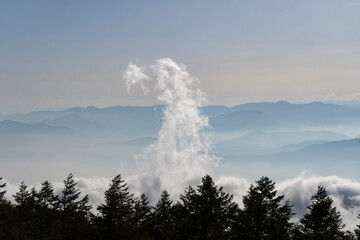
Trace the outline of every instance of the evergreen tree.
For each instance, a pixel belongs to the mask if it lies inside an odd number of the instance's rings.
[[[150,227],[151,208],[149,205],[149,201],[145,194],[144,193],[139,197],[135,198],[134,201],[133,212],[131,220],[132,220],[132,225],[135,239],[143,239],[149,237]]]
[[[6,190],[3,189],[6,187],[6,182],[1,183],[3,178],[1,176],[0,178],[0,204],[3,204],[8,202],[6,198],[5,199]]]
[[[59,205],[60,209],[64,212],[85,212],[90,211],[91,207],[87,205],[89,200],[87,195],[86,195],[81,199],[79,201],[80,193],[80,189],[78,188],[73,176],[71,172],[64,182],[64,187],[62,191],[62,195],[60,199],[59,200]]]
[[[41,185],[41,188],[37,195],[37,206],[38,204],[37,214],[39,233],[38,239],[42,240],[45,239],[50,239],[56,237],[56,226],[58,226],[57,216],[57,212],[59,201],[58,197],[54,195],[54,190],[52,186],[48,181],[44,181]]]
[[[195,206],[194,202],[196,197],[196,190],[191,186],[189,186],[185,189],[184,194],[180,194],[180,200],[173,206],[173,210],[175,226],[177,239],[190,239],[195,231],[196,227],[196,220],[194,216],[195,210]]]
[[[2,177],[0,177],[0,240],[5,239],[10,239],[11,237],[11,228],[13,224],[12,223],[12,207],[10,203],[11,202],[7,200],[5,196],[6,192],[5,188],[6,186],[6,182],[2,182]]]
[[[155,239],[174,239],[175,226],[174,219],[172,211],[172,206],[173,202],[170,197],[170,195],[167,190],[163,190],[161,194],[161,196],[154,209],[153,216],[153,234]]]
[[[360,225],[357,225],[357,228],[354,230],[356,239],[359,240],[360,240]],[[358,219],[360,219],[360,213],[358,216]]]
[[[290,233],[291,225],[289,221],[293,214],[291,209],[292,205],[287,200],[282,206],[281,204],[284,199],[284,195],[277,196],[277,191],[275,190],[275,183],[266,177],[263,177],[256,182],[256,186],[251,185],[247,195],[243,197],[244,209],[238,214],[238,227],[236,230],[236,235],[240,238],[251,240],[269,239],[290,239]]]
[[[27,187],[24,182],[21,182],[20,187],[19,185],[19,190],[14,196],[13,194],[14,199],[18,206],[22,206],[26,204],[29,200],[30,196],[30,193],[27,189]]]
[[[37,197],[38,199],[38,194],[35,188],[36,187],[32,187],[29,192],[30,194],[27,204],[29,209],[29,222],[28,227],[29,225],[29,231],[30,239],[38,239],[40,235],[40,227],[38,215],[40,206],[39,208]]]
[[[38,201],[40,206],[45,209],[57,209],[58,207],[59,201],[58,197],[54,195],[54,190],[52,184],[47,181],[43,181],[45,182],[41,183],[41,188],[39,192],[38,193]]]
[[[233,215],[238,208],[237,204],[232,201],[233,196],[223,191],[222,187],[218,188],[215,184],[210,176],[208,174],[202,178],[202,183],[198,186],[196,191],[190,191],[180,197],[188,213],[188,223],[193,226],[190,230],[190,238],[195,239],[228,239],[228,231],[230,226],[230,222],[233,217]]]
[[[308,207],[308,211],[300,221],[302,227],[302,231],[305,239],[313,240],[334,239],[332,240],[342,239],[346,239],[345,234],[342,230],[344,227],[344,225],[341,218],[340,213],[336,208],[332,206],[333,202],[332,198],[328,196],[325,188],[319,186],[317,190],[316,194],[311,197],[311,202]]]
[[[101,233],[104,239],[112,240],[115,239],[126,239],[130,238],[131,232],[131,228],[130,224],[132,212],[133,200],[133,195],[129,193],[127,185],[119,173],[112,181],[109,188],[105,193],[105,203],[98,206],[98,210],[100,214],[99,222],[100,228]]]
[[[16,215],[16,216],[17,238],[20,240],[29,238],[30,221],[31,215],[31,211],[30,200],[31,194],[27,188],[27,187],[24,182],[21,182],[20,186],[19,187],[19,191],[14,195],[13,196],[17,205],[15,209]]]
[[[82,237],[90,235],[89,230],[89,224],[90,212],[91,206],[88,205],[89,199],[87,195],[80,199],[80,191],[77,185],[72,174],[70,173],[64,182],[64,187],[62,191],[62,195],[58,202],[62,217],[61,220],[61,236],[63,240],[81,239]]]

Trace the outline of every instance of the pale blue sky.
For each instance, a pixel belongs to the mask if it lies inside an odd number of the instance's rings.
[[[121,78],[121,72],[131,60],[143,64],[151,63],[155,58],[168,57],[185,64],[190,72],[201,80],[201,87],[208,95],[210,104],[223,104],[232,105],[245,102],[286,100],[295,101],[332,100],[359,100],[360,89],[360,2],[356,0],[282,1],[222,1],[200,0],[177,1],[18,1],[0,1],[0,113],[16,112],[43,109],[58,109],[72,106],[142,105],[155,104],[154,97],[143,98],[138,91],[128,96]]]

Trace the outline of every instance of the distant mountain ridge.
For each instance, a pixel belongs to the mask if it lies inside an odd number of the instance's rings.
[[[337,141],[333,141],[322,143],[314,144],[305,147],[299,150],[258,156],[244,155],[224,155],[224,158],[230,158],[233,160],[239,159],[237,160],[241,161],[245,160],[250,161],[266,161],[283,162],[300,161],[304,162],[319,161],[328,161],[330,164],[334,161],[338,161],[347,160],[345,161],[351,160],[356,161],[358,167],[359,163],[357,161],[360,155],[360,138],[356,138],[354,139],[345,140]]]
[[[244,111],[237,111],[231,112],[227,114],[221,114],[213,118],[210,118],[210,124],[215,130],[232,131],[245,130],[258,129],[258,130],[279,128],[281,125],[265,114],[261,112],[255,111],[248,110]]]
[[[0,134],[4,135],[9,134],[58,134],[71,133],[71,132],[68,128],[62,127],[51,126],[43,123],[29,124],[19,122],[11,120],[3,120],[5,121],[0,121]]]
[[[360,108],[356,108],[332,104],[327,104],[319,102],[315,102],[306,104],[293,104],[283,101],[271,103],[267,102],[251,103],[243,104],[230,107],[219,105],[212,105],[201,107],[199,110],[209,117],[209,121],[214,131],[250,131],[272,129],[284,127],[297,127],[318,126],[342,124],[356,124],[360,123]],[[10,120],[20,122],[26,124],[36,124],[43,123],[50,126],[67,128],[82,131],[112,131],[124,133],[143,133],[147,135],[152,135],[158,131],[161,126],[162,118],[162,113],[165,107],[164,105],[157,105],[148,107],[138,106],[114,106],[103,108],[99,108],[91,106],[85,108],[81,107],[74,107],[59,111],[38,111],[22,114],[0,115],[0,120]]]
[[[341,123],[354,121],[356,119],[360,119],[360,109],[346,107],[344,106],[332,104],[318,102],[314,102],[305,104],[292,104],[288,102],[284,101],[280,101],[273,103],[251,103],[239,105],[232,107],[233,109],[240,110],[248,110],[259,111],[264,113],[275,120],[281,123],[295,124],[321,125],[328,124],[337,124]]]
[[[306,104],[293,104],[286,102],[277,102],[271,103],[261,102],[237,105],[231,107],[216,105],[200,107],[198,111],[208,116],[211,127],[203,130],[208,134],[207,138],[214,143],[209,152],[223,158],[219,163],[229,167],[221,169],[237,174],[241,173],[245,176],[249,173],[264,174],[270,172],[276,175],[292,169],[288,174],[297,174],[308,169],[316,169],[321,175],[324,171],[331,174],[341,171],[352,171],[354,175],[359,167],[360,141],[348,139],[360,135],[360,108],[315,102]],[[0,160],[17,170],[17,164],[38,164],[37,167],[57,165],[59,169],[64,165],[64,161],[71,165],[94,165],[92,174],[98,174],[104,165],[119,169],[135,169],[134,156],[140,154],[155,141],[162,124],[164,105],[143,107],[139,106],[113,106],[104,108],[92,107],[74,107],[59,111],[36,111],[23,114],[0,115]],[[351,170],[344,165],[353,166]]]
[[[236,154],[240,152],[255,152],[258,150],[257,156],[263,152],[269,152],[290,151],[293,149],[298,150],[301,146],[305,146],[312,145],[309,143],[320,142],[326,142],[331,141],[349,139],[346,135],[329,131],[312,131],[292,132],[288,131],[270,132],[271,133],[257,131],[255,132],[250,132],[238,137],[232,139],[219,142],[216,145],[216,150],[223,154]]]

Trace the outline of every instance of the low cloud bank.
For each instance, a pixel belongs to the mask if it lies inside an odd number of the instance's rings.
[[[324,186],[334,201],[334,204],[341,213],[342,217],[347,229],[353,230],[360,221],[357,217],[360,212],[360,182],[336,176],[309,176],[303,173],[302,175],[276,183],[276,188],[279,194],[284,194],[286,199],[289,199],[294,205],[293,209],[296,214],[294,218],[295,221],[305,214],[311,197],[317,191],[317,186]],[[95,211],[97,205],[103,202],[104,198],[104,193],[109,186],[111,179],[102,177],[86,178],[81,177],[76,179],[82,195],[89,194],[90,202],[93,206]],[[228,192],[234,195],[234,199],[242,208],[242,198],[247,192],[252,183],[244,178],[235,177],[222,176],[216,179],[216,185],[223,187],[224,191]],[[12,195],[18,191],[18,185],[8,182],[6,187],[7,193],[7,198],[13,201]],[[129,178],[126,179],[130,187],[131,192],[137,194],[141,194],[141,189],[135,189],[137,184],[132,182],[138,178]],[[59,195],[63,187],[63,182],[55,182],[53,185],[56,193]],[[34,186],[38,191],[40,188],[40,183]],[[174,200],[177,200],[176,196],[173,196]]]
[[[334,204],[341,213],[347,229],[354,229],[360,222],[357,217],[360,212],[360,182],[336,176],[312,176],[300,175],[298,177],[280,182],[277,186],[279,193],[284,194],[294,205],[294,210],[297,214],[297,217],[302,216],[307,210],[307,206],[310,201],[310,197],[316,192],[317,186],[321,186],[325,187],[328,193],[334,201]]]
[[[318,186],[322,186],[325,187],[328,193],[334,201],[334,204],[341,213],[342,217],[347,229],[351,230],[355,228],[357,224],[360,224],[360,220],[356,218],[360,212],[360,182],[336,176],[309,176],[303,173],[302,175],[276,183],[276,188],[279,194],[285,194],[285,199],[289,199],[294,206],[293,210],[296,214],[293,220],[297,220],[307,212],[307,207],[310,202],[311,196],[315,194]],[[246,194],[251,183],[246,180],[246,179],[234,177],[220,177],[217,182],[217,184],[223,186],[225,191],[234,194],[234,199],[242,207],[242,196]]]

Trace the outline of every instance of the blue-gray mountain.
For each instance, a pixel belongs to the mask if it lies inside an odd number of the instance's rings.
[[[209,116],[210,122],[214,130],[257,130],[272,129],[282,127],[290,127],[319,126],[339,124],[349,124],[358,123],[360,118],[360,108],[352,107],[317,102],[306,104],[291,104],[287,102],[277,102],[275,103],[253,103],[238,105],[233,107],[219,106],[207,106],[200,109],[203,113]],[[92,131],[97,130],[102,130],[117,131],[129,133],[140,133],[144,131],[158,132],[157,131],[161,125],[162,112],[165,106],[159,105],[154,107],[122,106],[118,106],[103,108],[90,107],[84,108],[77,107],[71,108],[61,111],[37,111],[24,114],[0,115],[0,120],[12,120],[24,123],[45,123],[52,126],[58,126],[81,130],[88,129]]]
[[[206,130],[210,135],[214,145],[212,151],[221,157],[219,173],[236,171],[238,176],[241,173],[258,175],[263,173],[277,179],[273,175],[281,178],[289,175],[293,176],[305,170],[310,170],[320,174],[333,172],[337,170],[345,172],[347,164],[357,166],[356,159],[360,156],[358,139],[351,139],[360,136],[360,107],[349,105],[326,104],[318,102],[306,104],[292,104],[287,102],[265,103],[267,102],[243,104],[231,107],[216,105],[202,107],[200,111],[209,117],[210,128]],[[0,161],[9,173],[8,179],[18,180],[11,172],[20,162],[25,166],[31,164],[34,168],[48,164],[60,170],[51,176],[58,174],[60,178],[69,172],[60,172],[65,162],[75,165],[88,164],[87,169],[77,175],[112,175],[115,169],[135,169],[134,155],[141,153],[143,149],[155,141],[162,122],[163,105],[149,107],[127,106],[116,106],[104,108],[90,107],[75,107],[60,111],[36,111],[24,114],[0,115]],[[23,172],[24,180],[28,176]]]

